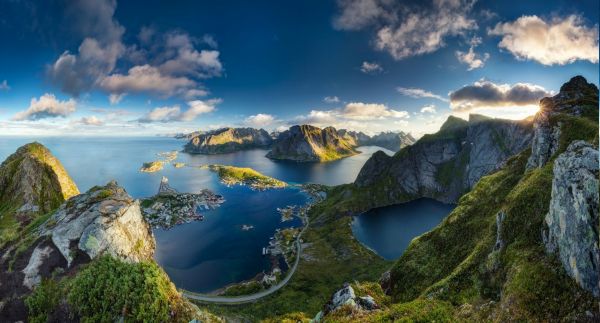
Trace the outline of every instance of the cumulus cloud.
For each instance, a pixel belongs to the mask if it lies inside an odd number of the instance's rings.
[[[385,118],[405,118],[409,117],[408,111],[400,111],[388,108],[386,105],[380,104],[369,103],[353,102],[349,102],[341,111],[341,115],[345,117],[350,119],[363,120],[371,120]]]
[[[299,116],[294,120],[297,122],[313,124],[321,126],[332,125],[342,125],[370,121],[393,120],[409,118],[409,112],[392,109],[383,104],[355,102],[350,102],[341,108],[329,110],[311,110],[308,115]]]
[[[31,120],[37,120],[47,118],[64,117],[76,111],[76,101],[72,99],[64,101],[60,101],[52,94],[45,93],[39,99],[33,98],[31,99],[29,107],[24,111],[17,113],[12,119],[16,121]]]
[[[470,41],[470,46],[468,52],[456,51],[456,55],[459,62],[463,63],[468,65],[468,70],[470,71],[484,66],[486,61],[489,59],[489,53],[485,53],[482,55],[478,54],[474,51],[477,46],[481,43],[481,38],[475,37]]]
[[[436,109],[435,105],[425,105],[427,106],[423,106],[420,110],[421,113],[432,113],[430,114],[436,113]]]
[[[144,92],[154,93],[166,97],[178,94],[186,94],[187,91],[194,90],[196,83],[188,78],[165,75],[157,68],[149,65],[131,67],[127,74],[120,74],[116,73],[106,77],[100,82],[99,86],[106,91],[116,95],[122,95],[129,92],[133,92],[137,93]]]
[[[440,100],[448,103],[448,99],[441,96],[433,93],[424,89],[414,88],[399,87],[398,86],[397,91],[403,95],[415,98],[432,98]]]
[[[598,30],[598,25],[590,27],[585,26],[582,17],[575,15],[571,15],[564,18],[556,18],[546,21],[534,15],[532,16],[523,16],[512,22],[499,23],[489,31],[489,35],[497,35],[503,37],[498,46],[509,51],[518,59],[524,60],[528,59],[533,60],[545,65],[552,65],[557,64],[562,65],[580,60],[586,60],[597,64],[599,55]]]
[[[212,99],[207,101],[197,100],[187,102],[188,106],[188,110],[182,111],[179,105],[159,107],[150,111],[140,118],[138,120],[139,122],[144,123],[163,122],[161,123],[172,122],[192,121],[197,118],[199,115],[208,113],[214,111],[217,104],[221,103],[221,99]]]
[[[334,18],[333,24],[336,29],[347,30],[358,30],[372,26],[375,30],[374,42],[376,49],[388,52],[394,59],[399,60],[409,57],[433,52],[445,45],[445,38],[452,36],[461,35],[466,31],[478,28],[475,20],[469,17],[475,0],[434,0],[429,3],[419,2],[412,5],[400,2],[381,0],[341,0],[337,2],[341,13]]]
[[[58,86],[66,93],[76,96],[89,91],[98,89],[107,92],[111,103],[116,105],[126,93],[143,93],[165,97],[178,96],[188,101],[206,95],[207,91],[202,87],[201,80],[222,75],[223,67],[219,57],[221,53],[216,50],[216,41],[210,36],[197,39],[182,31],[161,33],[151,27],[143,27],[137,36],[137,43],[126,44],[122,41],[125,30],[114,18],[116,7],[116,0],[82,0],[69,3],[68,9],[72,14],[79,31],[84,38],[77,51],[73,53],[66,51],[52,64],[47,67],[47,75],[51,82]],[[128,73],[115,73],[116,65],[129,67]],[[197,45],[209,45],[212,49],[196,49]]]
[[[104,125],[104,122],[95,116],[90,116],[88,117],[82,117],[79,121],[80,124],[92,126],[100,126]]]
[[[368,74],[374,74],[379,73],[383,71],[383,69],[378,63],[374,62],[371,63],[371,62],[364,61],[362,64],[360,69],[363,73]]]
[[[8,84],[7,80],[2,80],[4,81],[0,82],[0,90],[10,90],[11,87]]]
[[[339,103],[340,101],[340,99],[336,96],[328,96],[323,99],[323,101],[326,103]]]
[[[481,80],[471,85],[465,86],[449,94],[451,108],[456,111],[470,111],[483,108],[502,108],[520,106],[537,106],[541,98],[552,95],[551,93],[540,86],[527,83],[517,83],[512,85],[506,84],[497,84],[485,80]]]
[[[275,121],[275,117],[269,114],[264,114],[260,113],[255,115],[250,116],[244,120],[244,124],[248,125],[252,127],[258,127],[256,128],[265,127],[271,125]]]

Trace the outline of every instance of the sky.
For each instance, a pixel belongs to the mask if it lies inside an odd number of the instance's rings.
[[[281,131],[295,124],[309,124],[375,133],[382,131],[406,131],[417,137],[437,131],[449,114],[465,118],[474,113],[502,118],[521,119],[536,113],[540,98],[555,94],[572,76],[581,75],[598,85],[598,43],[599,5],[597,0],[492,1],[457,0],[405,1],[378,0],[237,1],[184,1],[50,0],[44,1],[0,0],[0,135],[37,136],[132,136],[166,134],[215,129],[226,126],[262,128]]]

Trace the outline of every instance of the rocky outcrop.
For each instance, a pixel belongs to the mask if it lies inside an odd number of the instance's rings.
[[[391,157],[381,152],[375,153],[365,164],[356,179],[355,185],[373,196],[377,195],[377,200],[370,208],[400,202],[406,198],[430,197],[445,202],[456,202],[462,194],[470,189],[483,176],[502,167],[509,157],[523,150],[529,146],[532,136],[531,122],[494,119],[472,114],[467,121],[450,116],[438,133],[424,136],[414,144],[405,148]]]
[[[34,142],[21,147],[13,154],[8,157],[0,166],[0,205],[8,205],[22,212],[45,213],[57,208],[63,201],[79,193],[78,188],[67,173],[61,163],[51,153],[47,148],[38,143]]]
[[[93,259],[104,253],[129,261],[135,262],[152,258],[155,247],[155,242],[150,227],[143,217],[140,210],[139,201],[131,198],[123,188],[113,181],[102,187],[94,187],[84,194],[79,195],[71,199],[60,207],[41,228],[41,234],[51,236],[52,241],[70,265],[79,251],[85,253],[89,258]]]
[[[184,152],[195,154],[218,154],[229,153],[245,149],[260,148],[266,148],[270,146],[272,142],[272,138],[264,129],[242,128],[224,128],[216,130],[197,134],[185,145]]]
[[[322,129],[308,125],[298,125],[290,127],[290,129],[280,134],[267,157],[279,160],[288,160],[302,162],[321,162],[334,160],[353,155],[359,153],[354,149],[355,145],[340,136],[335,128],[329,127]]]
[[[568,114],[574,116],[581,116],[586,114],[590,109],[598,109],[598,88],[581,76],[576,76],[562,86],[559,93],[553,97],[549,97],[545,98],[540,101],[540,109],[534,118],[534,136],[532,144],[532,153],[528,161],[527,169],[541,167],[546,164],[551,157],[557,152],[561,133],[561,122],[552,124],[551,121],[552,116],[562,113]]]
[[[375,301],[372,296],[368,295],[364,296],[356,296],[353,288],[349,284],[345,284],[343,288],[339,290],[334,293],[329,301],[325,306],[321,316],[326,315],[339,309],[343,307],[350,307],[355,310],[360,310],[369,311],[374,310],[380,308],[380,307]]]
[[[598,149],[582,140],[571,143],[566,151],[558,156],[554,162],[551,199],[549,211],[545,218],[547,228],[544,233],[544,241],[548,252],[557,254],[567,273],[583,288],[593,293],[596,297],[600,297],[600,255],[598,229],[599,223],[599,156]]]

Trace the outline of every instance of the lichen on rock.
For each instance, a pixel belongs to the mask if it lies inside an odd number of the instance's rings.
[[[583,288],[593,293],[596,297],[600,296],[599,270],[600,266],[600,255],[598,231],[599,185],[598,149],[584,141],[575,141],[568,146],[567,151],[558,156],[554,162],[554,176],[552,184],[552,196],[549,211],[545,218],[545,222],[547,227],[544,233],[544,240],[547,251],[551,253],[557,253],[559,258],[568,274]]]

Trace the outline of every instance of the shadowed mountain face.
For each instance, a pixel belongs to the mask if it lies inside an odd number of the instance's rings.
[[[388,149],[395,152],[405,147],[415,143],[416,139],[409,134],[401,131],[399,132],[382,132],[373,136],[369,136],[362,132],[349,131],[342,129],[338,130],[338,134],[354,146],[376,146]]]
[[[245,149],[260,148],[265,148],[271,145],[272,139],[268,133],[264,129],[242,128],[224,128],[212,131],[195,135],[184,147],[184,151],[189,153],[206,154],[216,154],[229,153]]]
[[[354,149],[355,144],[340,136],[337,130],[333,127],[329,127],[322,129],[308,125],[293,126],[288,130],[280,133],[267,157],[279,160],[288,160],[302,162],[319,162],[330,161],[353,155],[359,153]]]
[[[471,114],[469,121],[450,116],[438,133],[425,136],[411,146],[405,148],[392,157],[379,153],[374,154],[364,165],[355,182],[359,188],[376,192],[384,191],[385,195],[379,203],[383,205],[396,203],[405,196],[428,197],[445,202],[456,202],[459,197],[468,190],[483,176],[501,167],[508,158],[529,146],[532,138],[532,126],[530,121],[514,121],[488,118]]]

